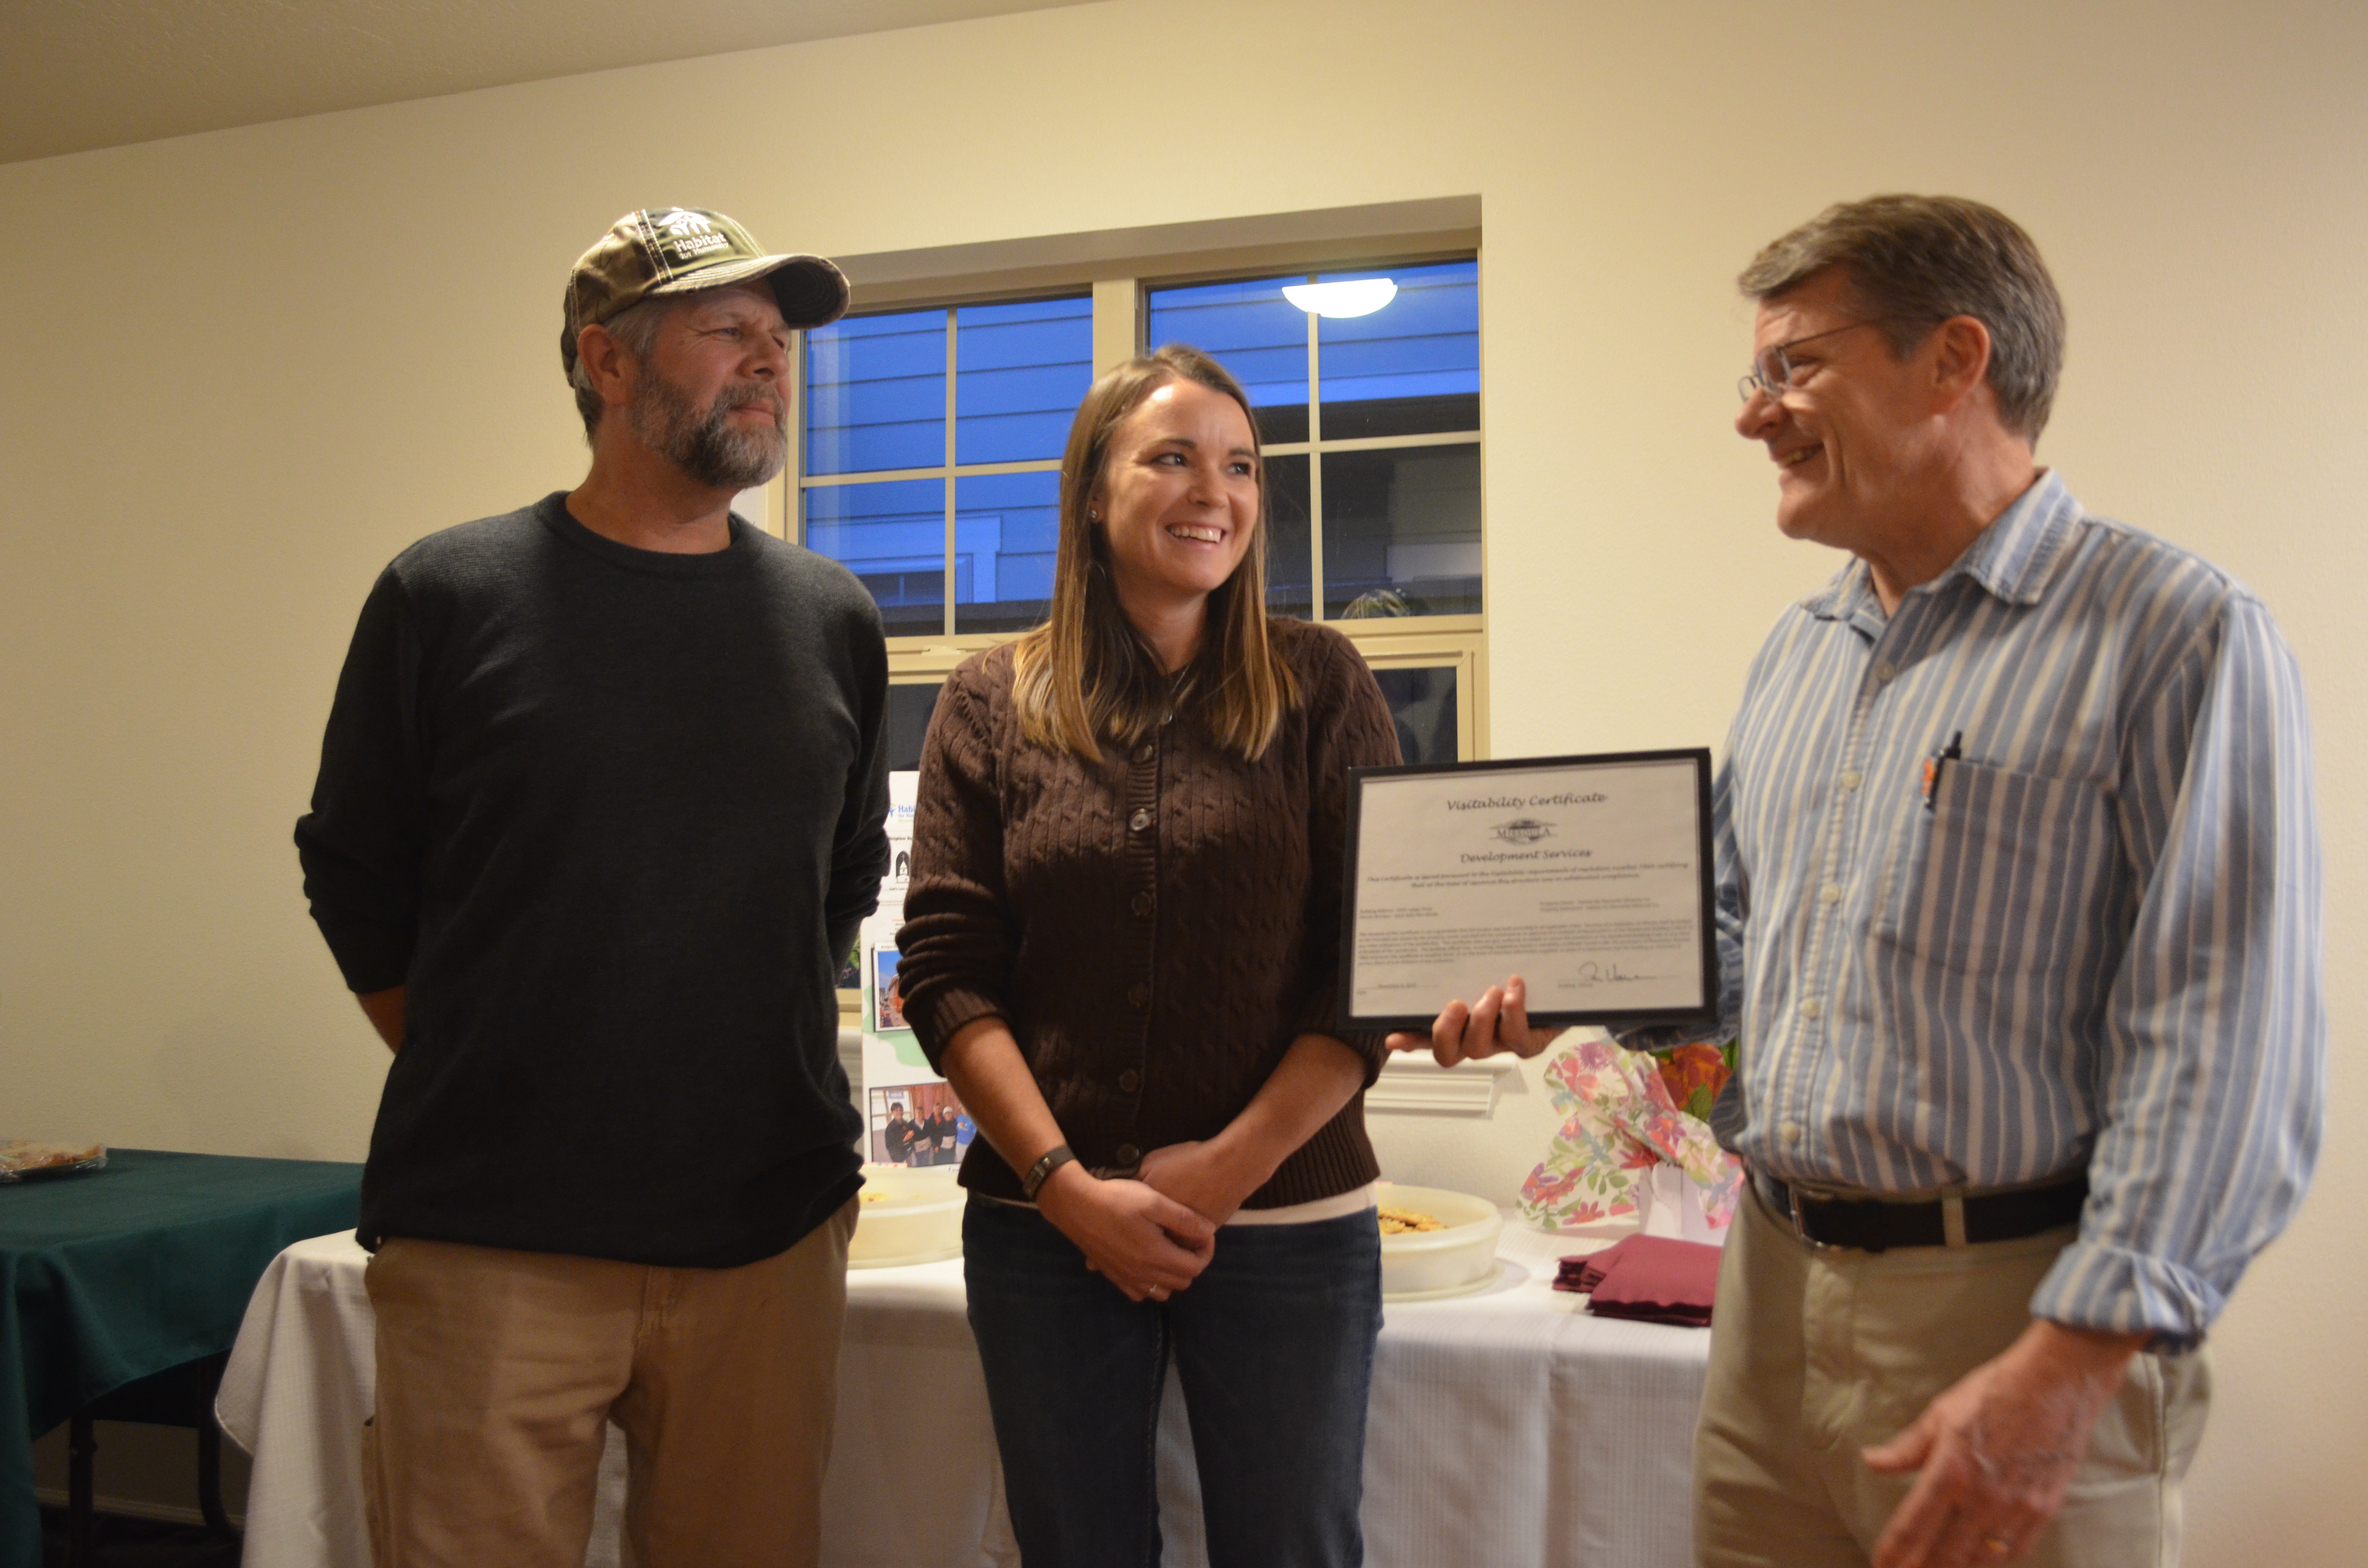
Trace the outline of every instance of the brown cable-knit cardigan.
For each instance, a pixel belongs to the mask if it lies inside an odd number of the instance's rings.
[[[1088,1168],[1129,1170],[1153,1148],[1213,1136],[1247,1106],[1300,1033],[1332,1034],[1365,1057],[1368,1085],[1388,1053],[1382,1034],[1342,1035],[1334,1028],[1348,768],[1399,761],[1394,722],[1371,673],[1346,638],[1325,627],[1278,618],[1271,632],[1302,692],[1262,758],[1251,764],[1218,748],[1189,706],[1140,746],[1109,745],[1099,765],[1022,738],[1012,699],[1013,649],[1008,644],[965,661],[941,690],[925,741],[898,971],[903,1006],[933,1065],[961,1027],[990,1015],[1008,1022],[1072,1149]],[[1278,1207],[1331,1197],[1373,1179],[1378,1169],[1363,1128],[1361,1092],[1285,1162],[1245,1206]],[[1019,1198],[1018,1177],[983,1138],[973,1142],[960,1177],[974,1192]]]

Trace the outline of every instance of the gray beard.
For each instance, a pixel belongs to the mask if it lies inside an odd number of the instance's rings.
[[[751,431],[734,426],[729,417],[739,408],[773,401],[773,394],[761,388],[724,389],[703,415],[679,387],[651,370],[640,380],[628,413],[631,430],[643,443],[677,465],[690,478],[712,488],[741,491],[765,483],[780,472],[786,461],[786,412],[770,430]]]

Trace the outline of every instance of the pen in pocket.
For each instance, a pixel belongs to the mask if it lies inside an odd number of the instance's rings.
[[[1962,730],[1953,734],[1948,745],[1927,758],[1923,766],[1923,805],[1928,812],[1934,810],[1943,770],[1947,763],[1962,759]]]

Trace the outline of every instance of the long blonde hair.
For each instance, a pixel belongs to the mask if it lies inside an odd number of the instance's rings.
[[[1063,460],[1053,589],[1048,620],[1016,644],[1014,698],[1022,732],[1030,740],[1099,762],[1104,737],[1130,745],[1148,736],[1169,713],[1197,697],[1217,744],[1248,761],[1260,757],[1298,696],[1296,681],[1272,644],[1265,606],[1268,507],[1262,452],[1257,456],[1260,500],[1253,536],[1238,567],[1210,597],[1206,628],[1190,665],[1173,680],[1121,610],[1110,575],[1108,539],[1089,514],[1115,430],[1158,387],[1181,379],[1220,392],[1241,406],[1257,453],[1257,426],[1246,392],[1216,360],[1190,345],[1171,344],[1109,370],[1093,384],[1075,415]]]

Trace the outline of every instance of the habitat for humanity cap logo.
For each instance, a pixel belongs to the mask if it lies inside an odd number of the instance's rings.
[[[732,243],[703,213],[677,209],[649,214],[650,220],[657,232],[657,248],[668,253],[677,267],[715,250],[728,248]]]
[[[1552,836],[1553,827],[1551,824],[1529,818],[1518,818],[1491,828],[1492,835],[1504,842],[1527,845]]]

